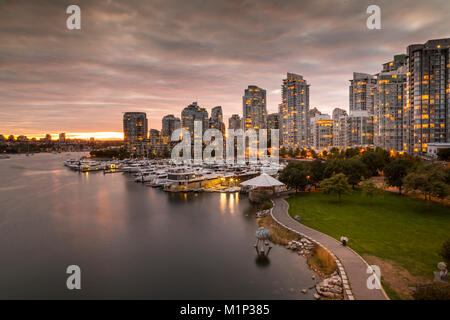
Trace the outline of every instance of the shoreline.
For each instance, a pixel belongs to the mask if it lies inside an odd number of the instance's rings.
[[[335,260],[326,249],[310,240],[303,237],[279,224],[271,215],[272,208],[268,209],[271,213],[264,216],[257,216],[257,223],[258,227],[264,227],[270,231],[270,235],[269,240],[274,244],[282,246],[286,249],[293,251],[304,258],[310,270],[314,272],[313,278],[315,285],[311,287],[300,290],[304,295],[310,290],[315,289],[314,298],[318,300],[322,299],[341,300],[345,299],[343,284],[343,280],[339,275],[337,265]]]

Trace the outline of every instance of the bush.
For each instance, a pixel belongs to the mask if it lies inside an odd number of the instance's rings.
[[[267,201],[263,203],[261,207],[261,210],[266,210],[271,209],[273,205],[271,201]]]
[[[439,253],[440,255],[443,259],[446,264],[447,264],[448,268],[450,268],[450,240],[447,240],[442,246],[442,247]]]
[[[416,291],[412,294],[415,300],[450,300],[450,285],[446,283],[437,283],[439,282],[423,286],[417,287]]]
[[[450,148],[446,148],[444,149],[440,149],[437,154],[439,160],[446,161],[450,161]]]
[[[376,195],[378,192],[379,191],[374,181],[367,179],[362,181],[361,186],[362,193],[366,196],[371,196],[369,197]]]

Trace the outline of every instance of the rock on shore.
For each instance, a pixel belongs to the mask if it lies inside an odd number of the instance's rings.
[[[342,299],[343,297],[343,286],[341,277],[339,276],[337,272],[334,272],[331,276],[325,279],[316,285],[316,292],[322,297],[333,299]]]
[[[315,246],[312,242],[307,239],[303,238],[299,241],[293,240],[289,242],[286,246],[286,248],[295,251],[300,255],[304,256],[308,255]]]

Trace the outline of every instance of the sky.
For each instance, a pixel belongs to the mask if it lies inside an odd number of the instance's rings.
[[[450,37],[450,0],[398,0],[384,1],[346,0],[339,1],[319,0],[223,0],[104,0],[100,1],[54,0],[0,0],[0,134],[24,134],[32,136],[63,132],[98,136],[120,136],[123,112],[142,111],[147,113],[150,128],[161,129],[161,117],[167,114],[180,115],[182,109],[195,100],[209,111],[216,105],[222,105],[225,121],[232,114],[242,114],[242,96],[247,85],[256,85],[267,90],[267,108],[269,113],[277,112],[281,97],[280,88],[287,71],[303,75],[310,85],[310,106],[329,114],[335,106],[348,109],[348,86],[353,72],[378,73],[382,64],[391,60],[394,54],[405,53],[408,45],[433,39]],[[66,7],[75,3],[81,7],[81,30],[68,30],[66,26]],[[381,30],[368,30],[366,9],[371,3],[381,7]]]

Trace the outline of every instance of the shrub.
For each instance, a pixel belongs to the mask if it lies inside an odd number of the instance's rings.
[[[336,269],[336,263],[334,259],[323,247],[319,246],[318,246],[313,249],[312,254],[312,255],[308,257],[308,263],[315,266],[319,268],[319,270],[323,272],[328,275],[333,273]]]
[[[362,181],[361,186],[362,193],[366,196],[373,196],[378,193],[378,190],[374,181],[367,179]]]
[[[261,207],[261,210],[266,210],[271,209],[273,205],[271,201],[267,201],[263,203]]]
[[[450,284],[444,283],[439,283],[437,282],[432,284],[423,286],[419,286],[413,294],[414,300],[450,300]]]
[[[439,253],[441,257],[442,257],[444,261],[447,265],[448,268],[450,268],[450,239],[443,243],[441,250]]]

